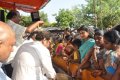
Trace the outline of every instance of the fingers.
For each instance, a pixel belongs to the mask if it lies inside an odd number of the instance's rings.
[[[39,22],[39,26],[40,25],[44,24],[44,21],[37,21]]]

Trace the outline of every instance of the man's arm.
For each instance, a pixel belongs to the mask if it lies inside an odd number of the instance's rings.
[[[34,31],[37,27],[42,25],[44,22],[42,21],[38,21],[32,24],[33,25],[28,26],[25,32],[29,32],[30,33]]]

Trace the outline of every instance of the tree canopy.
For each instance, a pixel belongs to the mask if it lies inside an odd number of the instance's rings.
[[[79,5],[74,7],[70,10],[61,9],[58,13],[58,15],[56,15],[56,20],[58,25],[62,27],[64,26],[69,27],[67,26],[72,27],[79,27],[79,26],[84,24],[87,25],[91,25],[101,28],[105,28],[113,26],[117,24],[119,24],[120,20],[119,17],[120,19],[120,1],[118,0],[86,0],[87,4],[88,5]],[[72,25],[72,26],[70,25],[71,23]]]

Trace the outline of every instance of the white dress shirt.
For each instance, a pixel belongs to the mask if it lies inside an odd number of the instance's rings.
[[[13,74],[12,76],[12,80],[48,80],[48,78],[54,78],[56,74],[56,73],[52,65],[52,63],[50,53],[49,51],[41,42],[37,41],[36,42],[26,43],[21,46],[18,51],[15,57],[13,66],[14,66]]]
[[[1,67],[0,70],[0,80],[11,80],[3,71]]]

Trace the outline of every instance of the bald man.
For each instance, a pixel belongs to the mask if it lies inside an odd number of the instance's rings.
[[[10,54],[13,50],[13,45],[14,45],[16,41],[15,38],[15,34],[11,28],[12,27],[10,27],[6,24],[0,21],[0,62],[4,63],[8,58]],[[7,77],[4,73],[0,67],[0,80],[11,80],[11,79]]]

